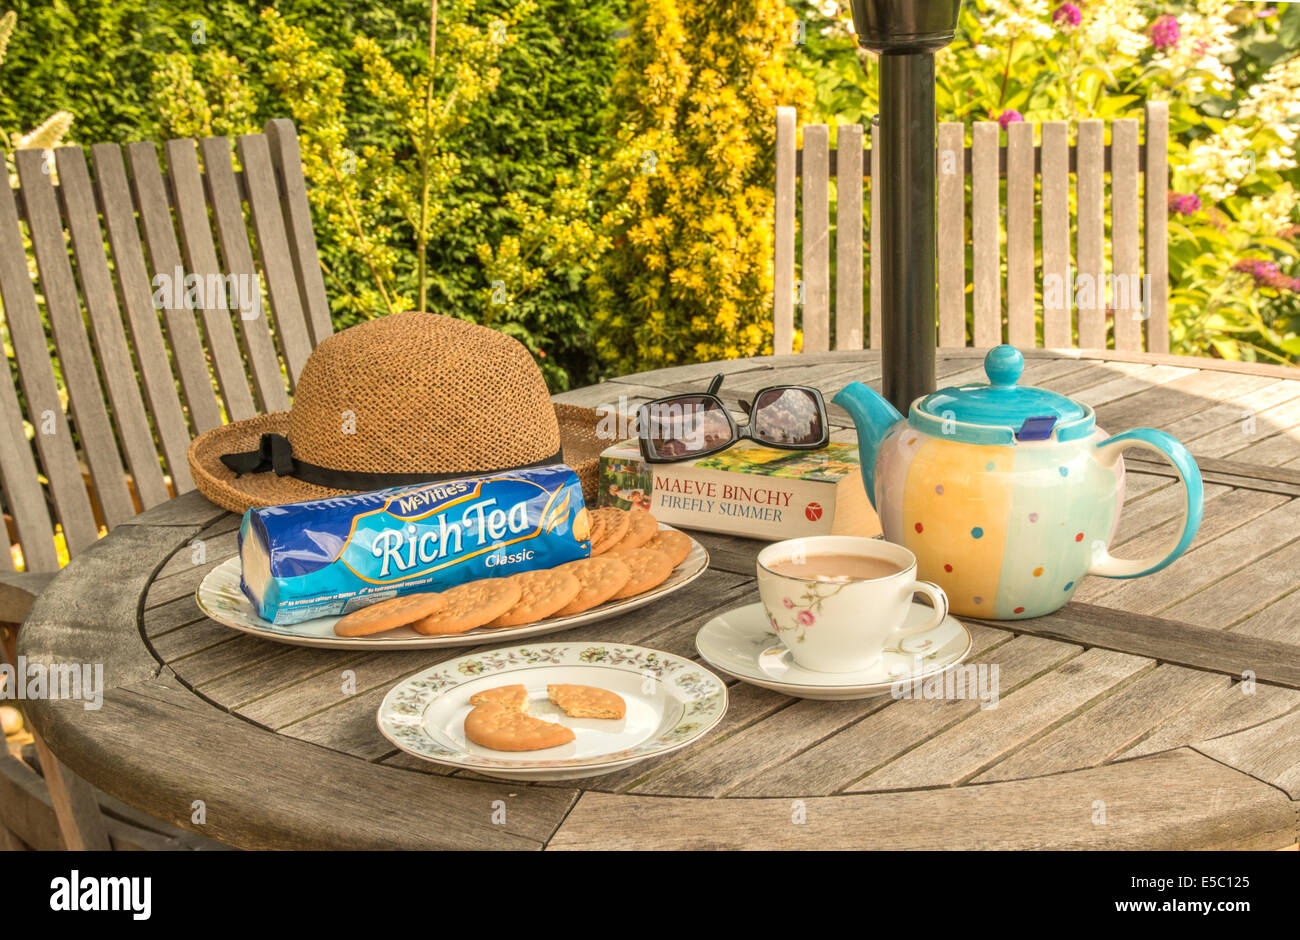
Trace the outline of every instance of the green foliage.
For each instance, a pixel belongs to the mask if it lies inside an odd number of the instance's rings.
[[[612,242],[592,279],[596,349],[601,358],[622,372],[700,360],[760,354],[771,349],[774,115],[778,104],[805,105],[812,89],[783,60],[794,30],[794,16],[781,0],[756,0],[743,4],[717,4],[675,0],[645,0],[637,11],[612,90],[612,121],[618,129],[618,147],[605,166],[604,194],[610,206],[602,222]]]
[[[30,128],[58,106],[77,115],[76,138],[83,143],[254,132],[270,117],[295,116],[314,97],[324,109],[336,108],[340,148],[356,154],[356,169],[366,169],[366,154],[394,161],[382,189],[358,189],[356,213],[363,221],[362,238],[337,197],[314,205],[317,241],[326,266],[335,323],[340,328],[388,309],[360,244],[365,241],[391,285],[390,300],[418,304],[419,276],[409,203],[402,207],[410,178],[399,171],[421,161],[407,115],[367,83],[367,65],[415,83],[427,65],[429,0],[360,0],[345,5],[319,0],[274,4],[264,0],[26,0],[15,4],[23,23],[10,48],[12,82],[0,102],[0,129]],[[616,36],[629,0],[533,0],[533,12],[513,25],[494,67],[500,76],[436,145],[459,161],[440,192],[431,191],[427,259],[429,309],[492,322],[532,348],[555,390],[594,379],[597,367],[587,341],[590,311],[584,283],[601,244],[584,230],[599,217],[586,192],[590,161],[607,146],[600,114],[616,64]],[[260,11],[274,5],[283,29],[297,29],[342,80],[334,101],[282,73],[279,87],[273,81],[272,37]],[[444,0],[442,21],[485,30],[495,20],[505,20],[519,0]],[[505,280],[508,303],[489,306],[493,280]],[[439,51],[459,55],[446,34]],[[306,57],[292,67],[316,68]]]

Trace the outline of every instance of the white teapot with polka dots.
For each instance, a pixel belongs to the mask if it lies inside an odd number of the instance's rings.
[[[852,383],[832,399],[851,414],[858,432],[864,486],[877,511],[886,538],[909,549],[918,559],[919,577],[942,586],[955,614],[1001,620],[1034,617],[1056,610],[1068,601],[1086,574],[1128,579],[1160,571],[1185,551],[1199,529],[1204,491],[1197,463],[1182,444],[1163,431],[1141,428],[1110,436],[1096,427],[1093,408],[1048,390],[1017,385],[1025,362],[1019,350],[1002,344],[984,358],[988,382],[945,388],[913,401],[906,419],[876,392],[861,383]],[[1107,549],[1116,528],[1124,494],[1123,451],[1131,446],[1163,454],[1178,471],[1186,496],[1180,533],[1170,550],[1144,559],[1121,559]]]

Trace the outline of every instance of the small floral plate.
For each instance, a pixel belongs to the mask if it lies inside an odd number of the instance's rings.
[[[642,647],[586,642],[512,647],[469,655],[436,665],[402,681],[386,695],[377,714],[380,731],[400,750],[442,765],[506,779],[533,780],[565,780],[601,775],[683,747],[708,732],[727,710],[727,687],[714,673],[683,657]],[[494,687],[524,683],[529,693],[529,714],[570,727],[576,739],[558,747],[526,752],[500,752],[467,741],[463,730],[471,696]],[[554,683],[591,685],[617,693],[626,701],[626,715],[622,720],[570,718],[548,700],[547,685]]]
[[[701,576],[708,567],[709,557],[707,550],[692,538],[689,557],[674,569],[666,581],[634,597],[610,601],[582,613],[553,617],[520,626],[501,628],[481,628],[454,635],[424,635],[407,626],[364,637],[339,637],[333,629],[339,617],[323,617],[292,624],[273,624],[261,618],[241,588],[241,565],[239,556],[232,557],[216,567],[205,576],[196,593],[198,607],[206,616],[235,630],[285,644],[321,648],[386,650],[470,646],[556,632],[619,615],[643,606],[684,587]],[[661,531],[672,527],[660,523]]]
[[[710,620],[697,634],[696,646],[703,659],[710,665],[742,681],[796,697],[823,700],[845,700],[865,698],[890,693],[897,683],[922,681],[965,660],[973,643],[969,631],[950,615],[936,628],[907,637],[899,646],[886,649],[879,663],[856,673],[821,673],[798,666],[771,627],[761,602],[729,611]],[[914,602],[910,616],[919,625],[933,612],[930,606]]]

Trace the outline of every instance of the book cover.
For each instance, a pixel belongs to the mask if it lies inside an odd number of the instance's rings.
[[[647,509],[661,521],[676,526],[774,541],[797,537],[834,534],[869,536],[880,534],[879,522],[863,490],[856,444],[834,443],[814,451],[780,450],[745,441],[724,451],[695,460],[664,464],[649,464],[642,460],[636,440],[615,444],[601,454],[598,505]]]

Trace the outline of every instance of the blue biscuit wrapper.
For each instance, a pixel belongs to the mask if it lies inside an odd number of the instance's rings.
[[[395,596],[442,590],[470,581],[551,567],[590,556],[590,541],[576,539],[573,522],[585,508],[578,476],[564,464],[498,474],[392,488],[349,496],[247,510],[242,520],[239,535],[243,590],[262,619],[277,624],[290,624],[325,616],[337,616]]]

